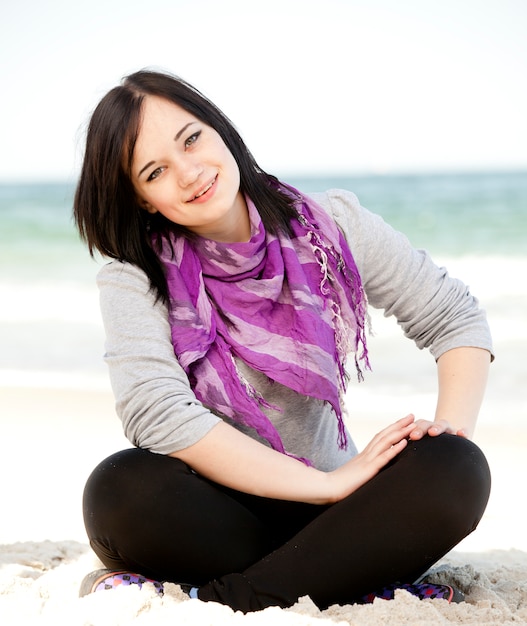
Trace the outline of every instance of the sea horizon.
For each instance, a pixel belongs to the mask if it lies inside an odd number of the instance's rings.
[[[453,255],[468,254],[527,254],[527,170],[498,171],[403,173],[340,174],[316,176],[303,173],[279,178],[306,193],[318,192],[333,188],[347,189],[356,193],[362,205],[381,216],[395,228],[405,233],[414,246],[428,249],[433,253]],[[72,222],[72,206],[76,183],[72,181],[36,181],[0,182],[0,276],[14,246],[26,247],[28,238],[38,234],[40,243],[59,240],[79,241]]]

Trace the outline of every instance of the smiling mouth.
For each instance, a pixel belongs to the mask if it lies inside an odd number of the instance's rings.
[[[187,202],[191,202],[199,198],[205,194],[206,192],[210,190],[215,183],[217,179],[217,174],[212,181],[202,190]]]

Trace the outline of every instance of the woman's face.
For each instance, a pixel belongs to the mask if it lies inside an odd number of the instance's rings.
[[[157,96],[146,96],[143,102],[141,123],[132,161],[132,182],[143,208],[152,213],[159,212],[176,224],[184,226],[198,235],[219,241],[231,242],[249,240],[250,230],[247,206],[240,190],[240,174],[236,161],[216,131],[176,104]]]

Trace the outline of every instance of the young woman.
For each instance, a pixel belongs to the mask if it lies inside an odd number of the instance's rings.
[[[271,606],[288,607],[307,594],[319,607],[393,597],[393,588],[402,587],[419,596],[452,599],[453,589],[423,583],[422,576],[431,566],[477,526],[489,497],[490,475],[483,453],[470,441],[484,391],[492,348],[485,316],[463,283],[453,279],[378,217],[362,208],[353,193],[335,190],[309,197],[262,171],[225,115],[190,85],[168,74],[140,71],[104,96],[90,120],[84,161],[74,206],[76,223],[92,254],[96,251],[112,259],[97,276],[106,335],[106,357],[119,416],[133,447],[104,460],[89,477],[84,496],[84,515],[91,546],[107,569],[87,575],[80,593],[146,580],[184,584],[192,597],[220,602],[245,612]],[[365,339],[368,303],[396,317],[408,337],[438,360],[438,401],[434,419],[387,416],[387,426],[359,453],[345,425],[346,361],[351,354],[359,377],[369,365]]]

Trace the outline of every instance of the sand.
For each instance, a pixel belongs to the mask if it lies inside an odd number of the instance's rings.
[[[466,603],[449,605],[445,600],[420,601],[403,591],[397,593],[393,601],[376,600],[371,606],[333,606],[321,613],[306,596],[287,611],[272,607],[260,612],[244,615],[225,606],[188,599],[175,584],[165,585],[165,594],[161,599],[150,585],[145,585],[141,591],[132,587],[97,593],[77,599],[78,584],[86,572],[96,564],[87,546],[77,541],[43,542],[22,542],[0,547],[0,618],[3,625],[64,624],[71,626],[125,626],[129,624],[148,625],[221,625],[225,624],[324,625],[344,625],[417,624],[421,626],[443,624],[527,624],[527,553],[517,550],[476,553],[454,552],[443,561],[443,569],[436,574],[437,581],[453,583],[466,594]]]

